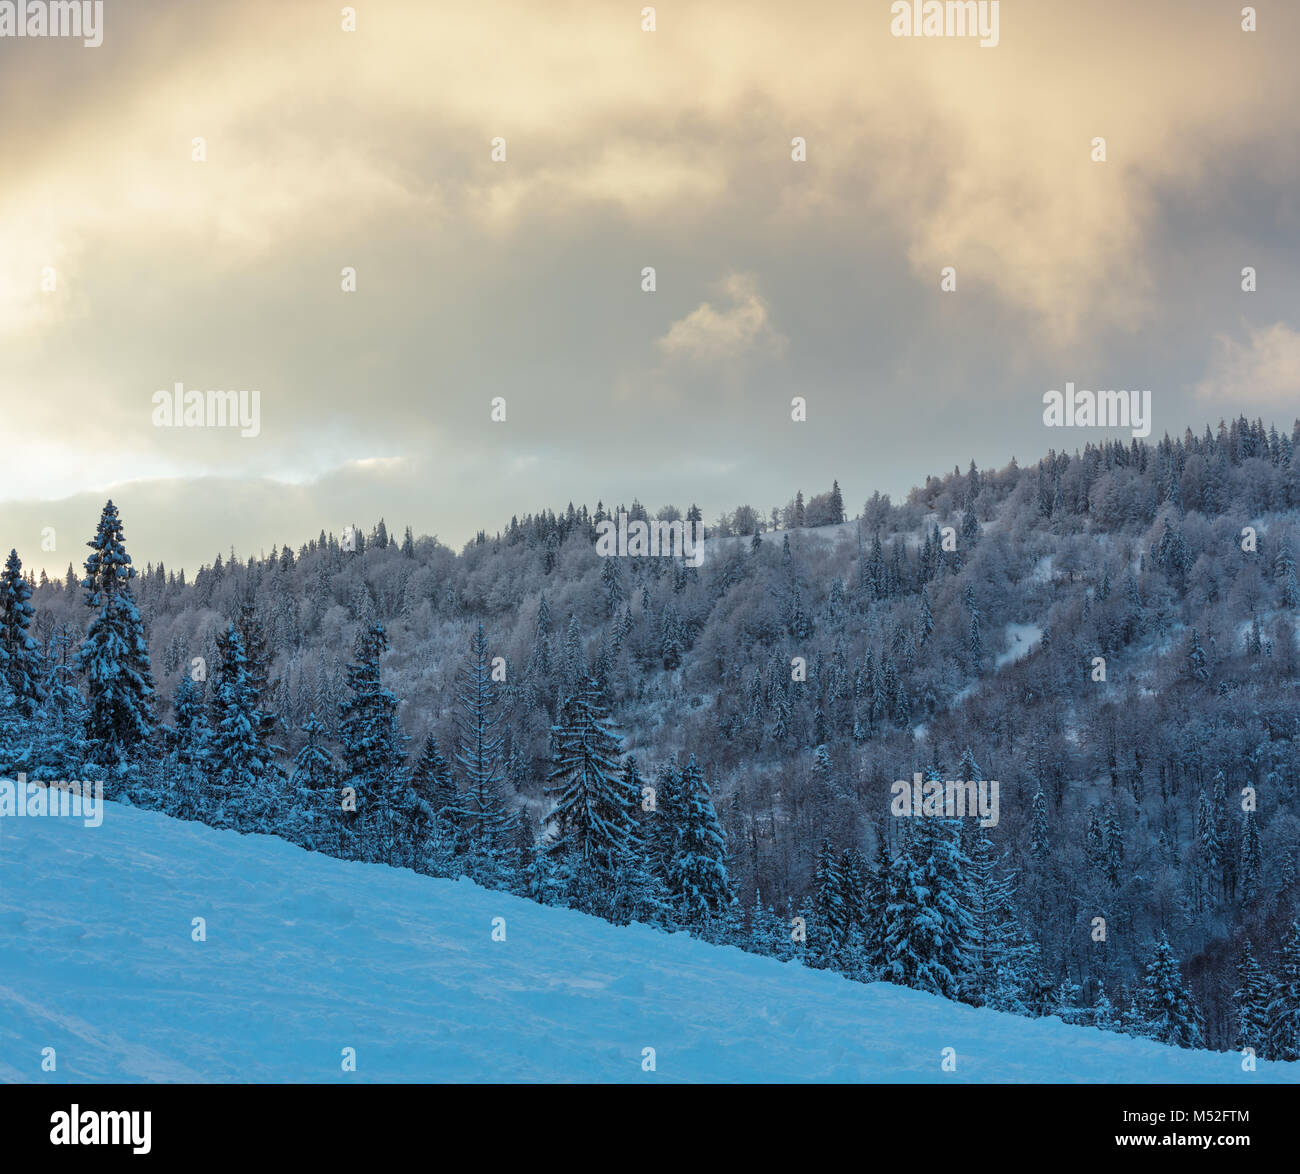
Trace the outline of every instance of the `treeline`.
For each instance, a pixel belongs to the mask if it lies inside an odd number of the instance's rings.
[[[701,568],[668,558],[599,559],[592,546],[603,506],[530,514],[454,553],[432,539],[389,535],[385,524],[249,559],[219,558],[191,579],[152,565],[119,592],[87,565],[86,583],[33,582],[11,556],[3,614],[28,618],[5,626],[4,762],[37,777],[84,777],[78,765],[98,762],[130,799],[242,828],[266,801],[281,833],[320,850],[465,875],[609,916],[669,924],[865,978],[885,976],[958,998],[1186,1040],[1185,1032],[1153,1028],[1148,969],[1164,939],[1205,1046],[1237,1047],[1243,1020],[1286,1021],[1292,966],[1286,947],[1300,904],[1296,778],[1300,759],[1294,546],[1300,491],[1297,437],[1241,419],[1198,438],[1098,445],[1021,466],[932,477],[899,506],[875,494],[852,526],[797,528],[797,496],[777,535],[743,507],[715,527]],[[580,834],[552,815],[568,776],[553,777],[560,729],[606,729],[611,710],[636,757],[591,749],[621,811],[599,869],[584,875],[550,839]],[[673,797],[693,758],[714,810],[726,891],[702,921],[683,912],[682,871],[654,829],[673,825]],[[982,834],[887,819],[889,783],[916,773],[1002,780],[1002,822]],[[492,770],[464,765],[466,672],[485,672],[493,699]],[[106,729],[129,738],[136,709],[95,698],[95,681],[119,680],[127,699],[157,671],[157,691],[140,710],[150,732],[113,760],[98,741]],[[939,963],[919,956],[904,930],[937,919],[951,931]],[[898,894],[935,892],[942,862],[957,878],[945,910],[908,908]],[[991,901],[1008,940],[990,945],[975,913]],[[126,567],[116,539],[96,541],[102,565]],[[1286,1057],[1290,1045],[1271,1028],[1256,1052]],[[86,646],[124,650],[122,674]],[[1246,948],[1264,979],[1242,985]],[[271,779],[236,799],[232,779]],[[339,789],[352,785],[356,811],[343,808]],[[486,668],[472,650],[482,625]],[[129,653],[143,642],[149,673]],[[583,696],[599,721],[573,711]]]

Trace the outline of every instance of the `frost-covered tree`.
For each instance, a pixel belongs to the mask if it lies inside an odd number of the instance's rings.
[[[1025,1013],[1027,994],[1038,959],[1026,932],[1020,924],[1015,905],[1015,877],[999,859],[987,829],[976,831],[969,869],[970,930],[969,966],[962,989],[965,1001],[1005,1011]]]
[[[130,587],[136,572],[123,544],[123,531],[117,509],[111,500],[106,503],[94,538],[88,543],[92,551],[85,564],[86,576],[82,583],[92,618],[76,664],[84,679],[88,700],[88,738],[106,766],[122,767],[121,758],[149,738],[153,728],[153,686],[150,660],[144,627]]]
[[[1272,982],[1255,957],[1248,937],[1243,945],[1237,968],[1237,982],[1232,998],[1236,1021],[1235,1045],[1238,1049],[1251,1048],[1260,1056],[1266,1055],[1269,1024],[1269,1010],[1273,997]]]
[[[681,776],[672,800],[671,813],[675,831],[672,862],[670,866],[669,891],[684,921],[689,925],[702,926],[731,906],[733,893],[727,870],[725,838],[718,821],[707,782],[692,755]]]
[[[397,696],[382,684],[379,662],[389,643],[383,625],[379,622],[358,632],[354,645],[354,661],[347,666],[347,684],[351,694],[340,705],[340,729],[342,780],[355,800],[351,829],[360,843],[364,858],[400,864],[410,848],[408,840],[410,799],[405,772],[405,737],[401,732]]]
[[[427,737],[412,772],[412,788],[418,798],[428,805],[432,812],[450,826],[455,825],[461,814],[458,792],[453,775],[451,765],[441,752],[435,737],[431,732]]]
[[[35,724],[33,753],[28,773],[33,777],[45,779],[71,779],[83,777],[82,765],[89,756],[90,746],[86,739],[86,707],[84,698],[75,681],[73,638],[67,625],[57,625],[51,633],[46,656],[46,677],[41,691],[43,696]]]
[[[1192,628],[1189,637],[1185,660],[1186,670],[1189,676],[1198,681],[1207,681],[1209,677],[1208,661],[1203,647],[1200,641],[1199,633],[1196,628]]]
[[[1186,1048],[1203,1047],[1203,1035],[1201,1015],[1184,983],[1180,965],[1174,955],[1166,934],[1162,931],[1154,946],[1154,956],[1147,966],[1144,983],[1137,1000],[1135,1026],[1138,1033],[1170,1045]]]
[[[901,849],[893,861],[889,881],[889,897],[886,912],[886,978],[892,982],[956,999],[971,961],[970,865],[960,847],[960,829],[956,820],[929,818],[904,819]]]
[[[607,889],[618,862],[628,855],[633,840],[635,795],[630,794],[620,763],[621,739],[609,724],[595,679],[565,701],[552,734],[553,754],[547,792],[556,801],[549,818],[555,832],[547,850],[571,861],[585,890]]]
[[[1241,860],[1240,871],[1241,893],[1243,901],[1253,901],[1260,891],[1263,859],[1256,816],[1254,810],[1248,810],[1242,815],[1240,840],[1241,846]]]
[[[458,679],[458,744],[456,760],[462,770],[461,812],[468,851],[474,857],[476,874],[486,881],[502,879],[507,868],[508,848],[512,838],[512,824],[501,790],[503,730],[496,683],[492,680],[491,659],[483,626],[479,623],[471,639],[468,658],[461,667]]]
[[[1041,862],[1047,858],[1050,852],[1050,838],[1048,826],[1046,797],[1041,786],[1035,792],[1032,802],[1032,834],[1030,850],[1034,859]]]
[[[1268,1054],[1271,1059],[1286,1061],[1300,1061],[1300,919],[1293,923],[1282,945],[1278,978],[1268,1010]]]
[[[29,720],[36,716],[42,696],[41,681],[43,674],[39,647],[28,631],[35,612],[31,605],[32,588],[22,573],[22,566],[15,549],[11,550],[0,577],[0,670],[8,680],[12,699],[18,715]]]
[[[814,878],[818,924],[823,933],[829,953],[834,954],[846,938],[850,924],[850,916],[844,897],[845,882],[840,867],[839,857],[828,839],[823,841],[817,860]]]
[[[218,821],[249,825],[255,820],[269,800],[266,790],[270,776],[266,752],[259,737],[256,708],[249,682],[242,642],[235,624],[231,623],[218,639],[219,666],[212,693],[213,723],[212,781]]]
[[[295,786],[314,791],[328,790],[333,787],[334,769],[333,759],[326,745],[324,728],[313,711],[299,729],[304,735],[304,742],[294,759],[294,770],[290,779]]]

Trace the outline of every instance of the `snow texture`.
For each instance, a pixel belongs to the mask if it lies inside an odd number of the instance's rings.
[[[888,984],[861,985],[838,976],[636,926],[625,927],[456,882],[313,854],[275,838],[220,830],[110,803],[99,828],[71,818],[0,818],[0,1079],[10,1081],[116,1082],[465,1081],[1300,1082],[1300,1066],[1261,1062],[1254,1074],[1242,1073],[1239,1055],[1177,1049],[1049,1019],[1032,1020],[968,1007]],[[41,1072],[41,1049],[57,1048],[57,1072]],[[341,1071],[342,1049],[356,1049],[356,1073]],[[956,1049],[956,1072],[940,1071],[944,1048]],[[206,942],[191,940],[195,917],[206,918]],[[655,1048],[656,1071],[642,1071],[644,1048]],[[506,941],[491,938],[497,917],[505,919]]]

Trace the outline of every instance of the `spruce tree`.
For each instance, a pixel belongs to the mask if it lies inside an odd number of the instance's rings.
[[[772,908],[763,902],[761,890],[756,889],[754,903],[751,914],[750,933],[748,950],[751,952],[784,960],[788,955],[785,948],[787,937],[784,924]]]
[[[46,676],[42,689],[43,697],[35,725],[35,745],[30,775],[45,779],[71,779],[83,777],[82,765],[88,756],[89,748],[85,735],[87,711],[84,698],[75,683],[73,640],[67,625],[56,625],[51,635],[46,658]]]
[[[827,838],[823,843],[817,858],[814,881],[818,922],[830,955],[835,955],[847,935],[850,919],[844,896],[844,881],[838,856]]]
[[[213,696],[214,741],[213,760],[217,824],[228,821],[238,826],[253,826],[270,801],[263,789],[268,780],[267,762],[257,728],[257,712],[252,699],[242,641],[232,622],[217,640],[219,663]]]
[[[842,881],[842,888],[847,927],[865,931],[868,921],[868,879],[869,867],[865,859],[857,848],[851,848],[842,854],[839,864]]]
[[[1153,960],[1147,965],[1145,980],[1138,998],[1136,1026],[1139,1033],[1169,1045],[1187,1048],[1203,1047],[1201,1015],[1184,984],[1180,966],[1166,935],[1163,931],[1155,944]]]
[[[669,890],[686,924],[701,927],[730,907],[733,895],[726,867],[725,837],[718,822],[708,785],[693,756],[682,771],[677,792],[673,797],[672,816],[675,825],[674,852],[670,873]]]
[[[1293,923],[1281,947],[1279,976],[1268,1011],[1268,1054],[1270,1059],[1286,1061],[1300,1060],[1300,919]]]
[[[284,821],[289,824],[291,837],[311,850],[335,851],[338,847],[343,815],[334,795],[335,765],[325,742],[325,728],[313,711],[299,729],[306,735],[303,745],[295,757],[293,770],[284,789],[289,797],[291,809]]]
[[[837,524],[845,522],[845,513],[842,494],[837,480],[834,479],[830,497],[831,522]]]
[[[580,883],[589,891],[608,890],[617,863],[629,853],[633,828],[633,803],[619,761],[621,739],[609,725],[596,681],[590,679],[582,690],[566,700],[552,734],[553,754],[547,794],[555,796],[555,806],[549,817],[556,833],[548,850],[572,861],[581,874]]]
[[[430,733],[426,739],[412,773],[412,788],[417,798],[424,802],[436,816],[449,824],[455,824],[459,819],[461,813],[458,793],[450,764],[441,752],[434,735]]]
[[[186,672],[181,675],[172,698],[172,725],[164,728],[165,744],[177,751],[181,761],[206,760],[206,753],[211,749],[211,732],[204,706],[204,691],[202,686],[195,681],[190,673]]]
[[[38,646],[27,630],[35,614],[31,604],[32,588],[22,573],[21,563],[15,550],[11,550],[4,568],[0,573],[0,671],[7,677],[14,705],[19,715],[29,720],[35,717],[42,697],[41,679],[43,674]]]
[[[1112,887],[1117,887],[1121,884],[1125,850],[1117,812],[1114,804],[1107,804],[1105,827],[1106,837],[1106,872],[1108,881]]]
[[[1030,848],[1034,860],[1040,863],[1044,862],[1050,854],[1050,839],[1047,820],[1047,810],[1046,797],[1040,785],[1032,798],[1032,828]]]
[[[459,671],[457,730],[459,738],[456,759],[463,773],[461,809],[467,846],[474,860],[473,869],[476,877],[488,884],[500,883],[506,872],[506,849],[511,837],[512,825],[501,791],[502,718],[496,686],[492,679],[491,660],[483,627],[480,623],[470,641],[469,656]]]
[[[1089,1025],[1105,1031],[1118,1032],[1120,1028],[1120,1019],[1112,1002],[1105,989],[1104,982],[1098,979],[1096,992],[1088,1021]]]
[[[886,978],[890,981],[956,999],[970,964],[972,927],[970,910],[969,863],[960,849],[960,831],[956,820],[919,816],[905,821],[902,848],[891,867],[889,901],[886,912]]]
[[[998,1010],[1025,1014],[1027,1007],[1026,1000],[1036,960],[1026,932],[1020,925],[1015,906],[1015,875],[1002,867],[987,829],[979,828],[975,836],[969,871],[970,915],[971,926],[969,967],[963,989],[964,1000],[976,1005],[986,1005]]]
[[[143,625],[130,585],[136,573],[123,544],[123,532],[117,509],[110,499],[104,507],[95,537],[87,544],[93,549],[85,564],[86,604],[94,612],[76,664],[85,681],[88,700],[87,736],[95,752],[105,758],[104,766],[115,762],[119,770],[124,769],[122,759],[150,737],[153,724],[152,706],[154,693],[149,655]]]
[[[1258,1057],[1266,1056],[1269,1024],[1269,1009],[1274,995],[1271,980],[1255,958],[1250,940],[1246,938],[1237,966],[1237,983],[1232,998],[1236,1021],[1235,1045],[1237,1049],[1253,1048]]]
[[[1257,822],[1254,810],[1248,810],[1242,815],[1241,848],[1241,862],[1240,871],[1243,901],[1252,901],[1259,893],[1262,869],[1262,851]]]
[[[354,661],[347,666],[347,684],[352,694],[340,704],[340,734],[343,782],[354,793],[356,809],[351,829],[360,841],[362,857],[387,863],[408,863],[410,846],[405,833],[411,802],[405,774],[405,738],[401,732],[396,695],[382,685],[379,661],[388,644],[383,624],[377,621],[358,632],[354,645]]]
[[[306,735],[303,745],[294,759],[294,769],[291,779],[293,786],[313,791],[328,791],[333,786],[334,766],[332,756],[324,743],[325,737],[324,728],[313,711],[299,729]]]

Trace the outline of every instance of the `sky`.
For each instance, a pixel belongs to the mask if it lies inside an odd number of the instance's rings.
[[[707,520],[744,502],[766,511],[839,482],[851,514],[875,489],[901,497],[929,473],[1026,461],[1131,431],[1044,426],[1043,394],[1063,387],[1150,389],[1154,440],[1244,413],[1289,428],[1300,412],[1300,5],[1280,0],[1255,5],[1257,31],[1242,31],[1242,4],[1207,0],[1000,0],[996,46],[971,37],[898,37],[888,1],[657,3],[649,31],[642,1],[360,0],[353,30],[336,0],[108,1],[99,48],[69,38],[0,38],[0,389],[6,438],[0,469],[0,542],[52,576],[81,561],[105,498],[118,503],[134,560],[193,570],[233,547],[242,557],[380,519],[458,545],[523,513],[575,503],[701,504]],[[257,390],[258,428],[159,426],[154,393]]]

